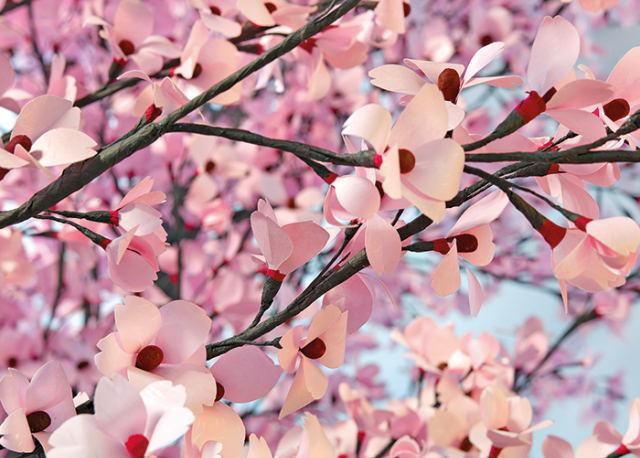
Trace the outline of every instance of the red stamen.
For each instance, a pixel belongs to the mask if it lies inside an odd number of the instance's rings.
[[[460,77],[458,73],[455,69],[450,68],[446,68],[439,75],[437,84],[439,89],[442,93],[446,101],[454,103],[460,91]]]
[[[325,354],[326,350],[326,345],[320,338],[316,338],[305,345],[300,351],[304,355],[310,359],[319,359]]]
[[[144,458],[149,441],[146,437],[140,434],[134,434],[128,438],[125,444],[127,450],[132,458]]]
[[[157,368],[162,362],[164,357],[162,349],[154,345],[150,345],[143,348],[138,354],[136,360],[136,367],[143,370],[150,372]]]
[[[38,411],[30,413],[26,416],[27,422],[32,433],[37,433],[43,431],[51,425],[51,418],[47,412],[43,411]]]
[[[603,109],[606,116],[610,118],[612,121],[616,121],[626,116],[630,113],[630,105],[626,100],[622,98],[611,100],[611,101],[604,105],[603,104]]]
[[[468,253],[475,252],[478,247],[478,239],[474,235],[470,234],[462,234],[446,238],[446,242],[452,243],[454,239],[457,241],[457,251],[460,253]]]
[[[400,171],[401,174],[405,174],[410,172],[414,169],[416,161],[415,156],[409,150],[402,148],[404,149],[399,149],[399,153]]]
[[[438,252],[444,255],[446,255],[450,250],[449,246],[447,242],[444,238],[442,238],[433,241],[434,247],[434,251]]]

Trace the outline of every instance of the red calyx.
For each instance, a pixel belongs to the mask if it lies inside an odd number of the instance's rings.
[[[312,48],[314,47],[317,40],[316,38],[309,38],[303,42],[299,45],[298,46],[302,48],[308,52],[308,53],[312,53]]]
[[[338,175],[336,173],[332,172],[324,178],[324,181],[328,184],[332,184],[338,177]]]
[[[523,118],[523,123],[525,124],[529,122],[542,113],[546,110],[546,104],[536,91],[531,91],[526,99],[521,102],[516,106],[515,111],[519,113]]]
[[[150,372],[157,368],[162,362],[164,357],[163,351],[158,347],[154,345],[149,345],[140,350],[137,356],[136,361],[136,367],[143,370]]]
[[[620,444],[620,446],[616,449],[615,454],[616,452],[619,456],[623,456],[626,455],[630,453],[630,451],[624,444]]]
[[[560,169],[559,164],[551,164],[547,173],[547,175],[556,174],[560,172]]]
[[[272,278],[277,281],[282,282],[286,276],[286,274],[283,274],[277,270],[271,269],[267,269],[266,274],[267,276]]]
[[[500,453],[502,450],[503,449],[492,445],[489,454],[489,458],[497,458]]]
[[[107,246],[113,241],[110,239],[106,239],[106,238],[97,244],[99,245],[99,246],[105,250],[106,250]]]
[[[146,437],[140,434],[134,434],[127,439],[125,445],[129,453],[132,458],[144,458],[147,447],[148,447],[149,441]]]
[[[365,431],[358,431],[357,434],[357,440],[360,444],[361,443],[364,441],[366,435]]]
[[[375,153],[373,159],[374,166],[379,169],[382,164],[383,160],[382,156],[377,153]]]
[[[161,115],[161,114],[163,110],[162,109],[154,105],[156,104],[151,104],[147,109],[145,112],[145,119],[147,123],[152,122]]]
[[[117,211],[111,211],[109,212],[110,220],[110,224],[117,226],[119,225],[119,212]]]
[[[319,359],[325,354],[326,350],[326,345],[320,338],[316,338],[305,345],[300,351],[304,355],[310,359]]]
[[[574,223],[578,229],[579,229],[584,232],[586,232],[586,226],[589,222],[593,221],[592,219],[581,216]]]
[[[566,234],[567,229],[559,226],[547,219],[538,230],[539,232],[551,247],[552,249],[556,247],[564,238]]]

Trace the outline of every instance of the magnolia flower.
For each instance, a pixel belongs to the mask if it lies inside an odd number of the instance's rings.
[[[215,400],[216,392],[215,380],[205,366],[206,353],[204,343],[211,327],[211,320],[201,308],[190,302],[182,300],[172,301],[159,309],[148,300],[134,296],[126,296],[123,303],[115,306],[115,318],[117,331],[100,340],[97,345],[101,352],[95,356],[96,365],[99,371],[109,377],[116,374],[126,375],[135,386],[141,389],[153,382],[166,379],[184,385],[187,390],[186,406],[197,414],[201,412],[203,404],[211,406]]]
[[[521,78],[516,76],[475,77],[475,75],[495,59],[504,50],[505,44],[500,42],[494,42],[478,50],[471,59],[465,72],[465,65],[409,59],[403,60],[413,71],[399,65],[391,64],[377,67],[369,72],[372,84],[385,90],[415,96],[426,83],[415,71],[423,73],[429,82],[436,84],[445,98],[449,119],[448,130],[453,129],[461,122],[465,114],[463,109],[455,105],[458,95],[463,89],[484,83],[493,86],[508,88],[512,88],[523,83]]]
[[[424,214],[435,221],[439,221],[444,213],[446,201],[451,199],[457,194],[464,164],[464,151],[454,140],[444,138],[447,130],[448,116],[442,93],[434,85],[426,84],[405,108],[393,126],[391,114],[382,106],[375,104],[366,105],[355,112],[346,120],[342,134],[351,153],[356,151],[348,136],[353,135],[367,141],[376,152],[376,161],[384,178],[382,185],[384,192],[394,199],[405,198],[414,205]]]
[[[32,434],[36,437],[43,446],[48,449],[47,440],[53,431],[57,429],[68,419],[76,415],[71,390],[64,372],[59,362],[51,361],[40,368],[35,374],[30,383],[25,375],[14,369],[8,368],[9,374],[0,379],[0,401],[8,416],[0,426],[0,445],[10,450],[24,453],[33,451],[35,447]]]
[[[155,181],[148,176],[142,180],[126,194],[118,205],[116,210],[111,215],[114,220],[117,218],[117,225],[127,231],[131,231],[136,228],[135,233],[138,237],[149,234],[157,230],[162,224],[162,214],[151,207],[165,202],[166,198],[165,194],[159,191],[151,191]]]
[[[115,374],[112,380],[103,376],[97,386],[94,399],[95,415],[78,415],[65,422],[51,435],[49,442],[54,448],[46,454],[51,458],[93,456],[97,458],[134,458],[155,457],[155,453],[180,438],[194,421],[194,414],[184,406],[186,395],[185,387],[180,385],[173,386],[167,381],[156,382],[149,385],[140,392],[119,374]]]
[[[175,58],[180,57],[180,52],[176,45],[165,37],[158,35],[151,35],[154,25],[152,8],[139,0],[122,0],[117,9],[113,26],[100,17],[92,16],[85,20],[85,25],[90,24],[102,26],[102,30],[98,34],[108,42],[114,54],[114,60],[123,66],[127,63],[129,59],[133,60],[143,72],[149,75],[158,72],[162,67],[162,57]]]
[[[495,253],[495,245],[493,241],[493,235],[489,223],[498,218],[508,203],[508,198],[503,192],[498,190],[482,199],[470,207],[459,219],[448,233],[446,238],[434,241],[434,250],[443,253],[445,257],[433,273],[431,286],[438,295],[445,296],[452,294],[460,288],[461,281],[458,257],[462,258],[466,271],[469,284],[469,291],[470,311],[476,317],[479,311],[484,297],[480,283],[464,261],[482,267],[490,263]]]
[[[79,108],[73,107],[71,101],[54,95],[46,95],[35,98],[25,105],[17,119],[12,132],[10,141],[4,148],[0,148],[0,180],[11,169],[27,166],[39,168],[47,177],[53,178],[53,174],[44,168],[52,166],[66,166],[90,158],[96,154],[94,148],[97,144],[92,138],[79,130],[81,112]]]
[[[278,360],[285,371],[291,373],[295,371],[296,362],[300,357],[300,364],[279,416],[280,419],[322,397],[326,391],[328,384],[326,377],[310,360],[316,360],[325,367],[334,369],[340,367],[344,361],[346,337],[347,312],[342,313],[337,307],[329,305],[326,309],[319,311],[312,322],[305,341],[302,340],[302,326],[296,326],[285,334],[280,341],[282,348],[278,353]]]

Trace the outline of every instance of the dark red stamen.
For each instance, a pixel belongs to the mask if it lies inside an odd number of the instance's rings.
[[[630,112],[630,105],[626,100],[622,98],[612,100],[605,105],[603,105],[603,109],[606,116],[610,118],[612,121],[616,121],[622,118],[627,116]]]
[[[7,144],[5,148],[6,151],[13,154],[16,146],[19,144],[28,152],[29,152],[32,146],[32,141],[28,136],[24,135],[17,135],[11,139]]]
[[[219,383],[216,380],[216,393],[215,402],[217,402],[221,400],[224,397],[225,391],[224,387]]]
[[[310,359],[319,359],[325,354],[326,350],[326,345],[320,338],[316,338],[308,343],[300,350],[303,355]]]
[[[129,453],[132,458],[144,458],[149,441],[146,437],[140,434],[134,434],[127,439],[125,445]]]
[[[445,100],[454,103],[459,93],[460,89],[460,77],[458,73],[455,69],[449,68],[445,68],[440,74],[438,78],[438,88],[442,93]]]
[[[43,411],[38,411],[30,413],[26,417],[31,433],[35,433],[42,432],[51,425],[51,419],[48,413]]]
[[[118,45],[122,51],[125,56],[129,56],[135,52],[135,48],[134,44],[130,41],[125,39],[125,40],[120,41]]]
[[[415,156],[409,150],[402,148],[404,149],[399,149],[399,153],[400,171],[401,174],[405,174],[410,172],[414,169],[416,162]]]
[[[478,239],[474,235],[470,234],[462,234],[446,238],[446,242],[453,243],[454,238],[456,240],[457,250],[460,253],[468,253],[475,252],[478,247]]]
[[[138,354],[136,360],[136,367],[149,372],[154,370],[162,363],[164,356],[162,349],[154,345],[150,345],[143,348]]]

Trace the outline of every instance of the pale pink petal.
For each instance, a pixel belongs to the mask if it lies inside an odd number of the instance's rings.
[[[372,79],[371,84],[382,89],[389,91],[412,95],[416,95],[425,83],[415,72],[401,65],[390,64],[377,67],[371,70],[368,74]]]
[[[636,70],[640,64],[640,47],[634,47],[625,54],[615,66],[606,82],[612,85],[615,92],[612,98],[624,98],[632,106],[636,104],[640,99],[640,77]]]
[[[2,54],[0,54],[0,96],[4,94],[13,86],[14,80],[14,71],[12,67],[9,59]]]
[[[78,129],[80,121],[80,109],[76,107],[72,108],[72,102],[63,98],[51,95],[43,95],[32,100],[25,105],[17,119],[12,132],[12,138],[18,135],[27,135],[33,142],[45,132],[58,128],[63,128]]]
[[[273,458],[272,454],[266,441],[262,436],[259,440],[256,435],[252,433],[249,438],[249,451],[246,458]]]
[[[135,355],[124,351],[119,343],[117,333],[112,333],[100,340],[97,345],[101,352],[95,355],[95,363],[98,370],[107,377],[111,377],[115,373],[125,373],[126,368],[135,364]]]
[[[566,441],[556,436],[549,435],[542,445],[542,452],[546,458],[574,458],[574,453],[572,448],[570,444]]]
[[[508,76],[500,76],[480,77],[474,78],[466,83],[464,87],[466,88],[474,86],[481,84],[486,84],[492,86],[503,88],[514,89],[518,85],[522,85],[523,81],[521,77],[510,75]]]
[[[507,430],[518,432],[521,432],[528,428],[531,422],[533,414],[529,399],[515,396],[508,399],[509,405],[509,419],[506,426]]]
[[[33,451],[35,447],[26,417],[25,412],[20,408],[9,415],[0,426],[0,435],[4,435],[0,439],[0,445],[10,450],[24,453]]]
[[[178,364],[187,360],[204,342],[211,328],[211,320],[202,308],[191,302],[183,300],[177,300],[169,303],[160,308],[160,313],[162,317],[162,325],[156,336],[155,344],[164,350],[164,364]]]
[[[326,344],[326,351],[324,355],[316,360],[318,362],[328,368],[335,369],[339,367],[343,364],[345,355],[346,335],[346,329],[348,312],[340,313],[339,319],[327,330],[319,336]],[[338,308],[330,304],[324,311],[326,312]],[[308,342],[312,340],[307,339]]]
[[[492,222],[500,216],[508,204],[508,197],[502,190],[496,190],[470,206],[462,215],[448,233],[447,236],[461,233],[472,228],[487,224]]]
[[[368,104],[358,109],[345,121],[342,133],[343,137],[350,135],[358,137],[367,141],[374,149],[378,154],[382,154],[387,143],[391,126],[392,118],[390,113],[383,107],[377,104]],[[349,140],[348,145],[351,144]]]
[[[259,26],[268,27],[276,25],[275,21],[262,1],[258,0],[238,0],[235,7],[252,22]]]
[[[365,238],[365,245],[369,262],[378,275],[390,275],[395,269],[402,256],[402,243],[399,235],[396,229],[392,227],[390,223],[386,221],[376,214],[367,222]]]
[[[423,145],[412,150],[416,160],[415,167],[409,172],[403,175],[403,180],[414,186],[420,192],[433,199],[446,201],[455,197],[460,187],[460,181],[463,171],[465,156],[462,147],[452,139],[439,139]]]
[[[585,234],[572,230],[568,230],[562,242],[553,250],[554,272],[557,277],[561,279],[571,279],[576,277],[582,273],[588,264],[592,250]]]
[[[442,297],[455,293],[461,287],[461,281],[457,251],[457,242],[454,240],[449,252],[443,259],[432,275],[432,281],[431,286],[436,293]]]
[[[98,425],[111,436],[124,443],[132,434],[143,434],[145,430],[145,424],[147,420],[147,413],[143,402],[137,389],[120,375],[115,373],[113,380],[105,377],[101,378],[97,386],[95,394],[95,419]]]
[[[342,313],[336,306],[329,306],[325,309],[317,312],[309,328],[307,335],[307,342],[310,342],[324,333],[341,320]]]
[[[420,146],[437,139],[441,139],[448,130],[448,114],[442,93],[435,85],[425,84],[402,112],[393,126],[388,142],[390,146],[396,145],[400,148],[405,148],[413,152]]]
[[[333,305],[343,312],[348,311],[347,327],[347,331],[350,335],[355,332],[367,322],[372,312],[374,300],[374,296],[372,292],[360,275],[354,275],[325,294],[323,300],[323,307]]]
[[[1,148],[0,149],[0,168],[11,169],[18,168],[26,166],[30,164],[30,161],[22,159],[14,154],[12,154]]]
[[[593,434],[599,442],[615,445],[619,444],[623,440],[623,435],[618,432],[611,424],[605,421],[600,421],[595,424],[593,431]]]
[[[295,369],[295,364],[297,360],[299,348],[301,344],[302,326],[296,326],[288,331],[281,339],[280,343],[283,348],[278,353],[277,357],[282,369],[292,374]]]
[[[283,274],[287,274],[305,264],[317,255],[325,246],[329,238],[329,233],[319,225],[311,221],[304,221],[302,222],[286,224],[281,229],[285,232],[293,246],[290,256],[278,266],[278,270]]]
[[[26,399],[26,395],[29,385],[29,381],[26,376],[16,369],[10,368],[9,367],[8,372],[0,381],[0,400],[6,413],[10,414],[19,409],[25,411],[27,410]]]
[[[147,176],[132,188],[125,196],[116,208],[120,209],[131,203],[137,202],[141,203],[145,203],[149,205],[156,205],[162,203],[166,200],[166,196],[164,193],[157,191],[152,192],[151,190],[155,181]]]
[[[469,293],[470,311],[473,316],[477,316],[480,310],[483,300],[483,292],[482,287],[477,279],[471,270],[463,263],[465,266],[469,287]]]
[[[224,387],[224,399],[236,403],[250,402],[265,396],[276,385],[283,370],[278,366],[274,365],[273,361],[260,349],[250,345],[234,349],[220,357],[210,369],[216,381]]]
[[[560,16],[553,17],[545,17],[539,29],[532,45],[530,59],[527,71],[527,80],[531,89],[538,92],[540,96],[544,94],[571,70],[577,60],[580,50],[580,35],[574,26],[568,21]]]
[[[478,247],[475,251],[468,253],[458,253],[460,257],[474,265],[482,267],[485,266],[491,262],[495,253],[495,245],[493,242],[493,234],[489,224],[484,224],[484,225],[465,231],[464,234],[469,234],[475,236],[478,242]]]
[[[593,221],[587,224],[587,234],[594,238],[609,248],[623,256],[627,256],[637,251],[640,243],[640,228],[637,223],[630,218],[626,217],[615,217]]]
[[[225,18],[219,15],[212,14],[207,10],[200,10],[200,18],[203,24],[212,31],[216,31],[221,33],[228,38],[236,37],[240,35],[242,28],[240,24],[233,20]]]
[[[129,251],[124,253],[119,265],[114,262],[109,262],[108,266],[110,276],[114,283],[123,289],[134,292],[139,292],[144,290],[147,286],[151,286],[157,278],[156,270],[137,254]]]
[[[148,52],[141,50],[141,51],[131,55],[129,57],[142,71],[148,74],[153,74],[161,70],[163,61],[162,57],[156,54]]]
[[[119,304],[115,306],[115,318],[118,331],[118,336],[123,349],[129,353],[134,353],[150,343],[156,335],[162,323],[162,318],[157,306],[143,298],[135,296],[127,296],[123,299],[125,305]]]
[[[442,71],[448,68],[454,69],[461,76],[465,69],[464,65],[458,64],[444,63],[410,59],[404,59],[404,63],[415,70],[422,71],[425,75],[432,83],[437,84],[438,78]]]
[[[152,33],[153,25],[153,12],[150,7],[138,0],[122,0],[118,7],[114,21],[114,30],[118,41],[125,39],[129,40],[137,47]]]
[[[388,152],[384,155],[383,162],[380,167],[380,172],[385,178],[382,184],[383,185],[383,189],[386,195],[393,199],[399,199],[403,197],[402,190],[400,167],[399,150],[398,145],[393,145]]]
[[[97,144],[91,137],[77,130],[65,128],[57,128],[46,132],[35,141],[30,151],[39,161],[42,166],[56,166],[69,164],[82,161],[94,156],[98,153],[93,149]]]
[[[173,42],[164,36],[156,35],[149,35],[143,42],[140,48],[145,54],[148,53],[157,54],[172,59],[181,57],[181,49]]]
[[[464,78],[462,82],[462,86],[465,87],[466,83],[491,62],[504,51],[505,44],[501,42],[494,42],[483,47],[478,50],[471,59],[464,74]]]
[[[51,425],[47,428],[48,432],[53,431],[68,418],[75,415],[75,411],[71,389],[64,371],[58,361],[51,361],[39,369],[32,379],[26,394],[26,412],[30,413],[35,411],[46,410],[51,419]]]
[[[96,421],[94,415],[79,415],[69,419],[49,437],[49,442],[54,448],[46,453],[48,458],[84,458],[88,456],[93,456],[96,458],[131,458],[123,443],[106,434],[101,430]]]
[[[491,441],[493,445],[498,448],[515,447],[525,444],[529,444],[532,442],[526,439],[519,434],[515,432],[506,431],[491,429],[487,430],[487,436]]]
[[[331,87],[331,76],[323,58],[322,51],[317,47],[313,47],[311,64],[309,68],[309,79],[307,84],[308,90],[308,101],[314,101],[319,100],[325,96],[329,91]]]
[[[640,436],[640,398],[636,398],[629,404],[629,425],[627,430],[622,440],[623,443],[636,445],[637,440]]]
[[[489,429],[497,429],[505,427],[507,423],[509,410],[508,403],[506,396],[499,388],[495,388],[490,386],[483,391],[481,395],[480,405],[481,409],[482,420],[485,426]]]
[[[446,206],[444,201],[433,199],[427,196],[419,195],[411,189],[403,184],[402,187],[402,193],[403,197],[410,201],[414,206],[426,216],[433,220],[435,222],[439,222],[445,212]]]
[[[277,269],[293,252],[294,246],[291,240],[285,231],[272,219],[259,212],[254,212],[251,216],[251,226],[258,245],[266,259],[269,268]]]
[[[547,110],[558,109],[575,109],[589,107],[608,100],[613,94],[613,92],[610,85],[596,80],[586,79],[582,79],[569,82],[563,86],[555,93],[547,104]]]
[[[302,419],[308,438],[308,449],[305,458],[336,458],[336,453],[333,447],[329,441],[317,417],[305,411],[305,415]]]
[[[300,366],[285,400],[281,411],[279,415],[279,420],[307,405],[315,400],[320,399],[324,394],[328,386],[328,381],[322,372],[310,361],[306,358],[302,356]]]
[[[377,212],[380,206],[380,195],[374,184],[368,178],[353,176],[347,176],[336,179],[333,183],[335,190],[335,195],[338,201],[343,208],[354,216],[359,218],[368,219],[372,218],[375,212]]]
[[[128,231],[135,227],[139,228],[135,231],[138,236],[143,236],[153,232],[162,225],[162,214],[148,205],[143,203],[133,203],[118,211],[119,217],[119,226]]]

